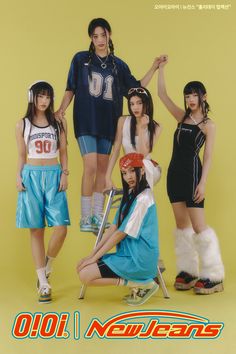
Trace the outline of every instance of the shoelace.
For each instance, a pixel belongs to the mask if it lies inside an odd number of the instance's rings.
[[[131,293],[130,297],[134,299],[135,300],[137,296],[137,294],[139,290],[139,288],[131,288]]]
[[[144,297],[150,289],[141,289],[141,287],[138,291],[137,295],[140,297]]]
[[[43,295],[48,295],[50,291],[51,287],[49,284],[44,284],[39,288],[38,292],[42,294]]]
[[[89,216],[85,216],[87,217],[83,217],[81,221],[82,224],[89,224],[90,226],[91,222],[91,219],[90,221],[91,217]]]

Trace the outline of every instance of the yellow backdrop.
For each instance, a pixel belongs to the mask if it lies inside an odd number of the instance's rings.
[[[60,103],[65,87],[68,69],[73,55],[78,51],[88,49],[87,25],[93,17],[104,17],[110,22],[113,32],[112,37],[115,48],[115,54],[127,62],[132,72],[137,78],[141,78],[151,64],[155,56],[165,53],[169,54],[169,63],[166,69],[166,76],[169,93],[176,103],[183,106],[182,89],[186,82],[193,80],[204,81],[208,91],[208,100],[212,108],[211,116],[217,126],[217,135],[212,166],[207,185],[206,212],[208,223],[215,228],[219,236],[228,279],[228,290],[232,284],[235,268],[235,186],[235,116],[233,109],[235,101],[235,67],[236,57],[235,40],[236,22],[233,4],[224,9],[201,9],[197,5],[207,3],[190,0],[168,1],[143,0],[117,1],[113,0],[95,1],[70,0],[63,1],[10,0],[1,4],[1,129],[1,217],[0,257],[2,285],[0,299],[0,344],[7,354],[16,353],[28,353],[34,342],[18,342],[11,338],[11,325],[16,314],[22,311],[49,311],[49,308],[39,308],[35,302],[33,284],[35,275],[30,251],[28,230],[15,229],[15,211],[16,199],[15,176],[17,156],[14,132],[16,121],[24,115],[27,104],[27,87],[36,80],[47,80],[54,86],[56,95],[56,109]],[[68,233],[68,238],[55,266],[61,291],[58,298],[66,296],[67,301],[54,305],[53,311],[70,311],[69,303],[71,298],[74,305],[79,307],[75,299],[79,284],[74,270],[77,260],[88,253],[94,242],[93,236],[79,233],[78,223],[80,214],[80,191],[82,163],[78,147],[73,135],[72,104],[66,114],[69,128],[68,145],[70,171],[68,197],[72,224]],[[174,120],[162,105],[156,95],[156,74],[149,86],[155,105],[155,119],[163,125],[163,133],[153,153],[155,160],[159,161],[163,171],[162,179],[155,189],[159,216],[161,253],[167,267],[170,288],[175,274],[175,262],[172,232],[174,228],[174,220],[166,192],[166,173],[172,150],[172,139],[175,126]],[[214,294],[215,312],[214,320],[224,320],[223,308],[229,300]],[[157,9],[160,4],[175,4],[196,6],[192,9]],[[52,341],[47,346],[39,340],[35,349],[50,353],[45,348],[60,348],[59,343]],[[94,341],[88,347],[91,354],[111,347],[112,343],[93,347]],[[100,316],[102,312],[99,308],[91,310],[84,308],[87,317]],[[230,332],[225,332],[226,337],[220,350],[230,347]],[[198,299],[198,314],[208,316]],[[99,300],[95,303],[101,307],[104,289],[98,293]],[[164,344],[162,350],[174,349],[173,343]],[[113,178],[119,186],[119,175],[117,169]],[[75,345],[71,341],[68,349],[75,354]],[[117,313],[121,309],[113,307],[108,315]],[[191,309],[181,301],[181,311]],[[225,317],[226,323],[231,324],[232,317]],[[148,343],[150,352],[155,347],[152,343]],[[218,316],[219,307],[218,300],[222,309],[221,316]],[[231,300],[232,292],[225,290]],[[173,292],[172,299],[180,295]],[[170,306],[175,309],[175,300]],[[165,303],[162,307],[167,308],[169,303]],[[221,1],[226,5],[231,3],[225,1]],[[26,307],[29,301],[30,309]],[[126,102],[124,106],[127,113]]]

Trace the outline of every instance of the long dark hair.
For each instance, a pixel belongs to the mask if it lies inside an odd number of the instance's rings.
[[[207,93],[206,90],[206,89],[202,82],[196,81],[191,81],[185,85],[183,92],[184,96],[187,95],[192,94],[194,93],[198,95],[199,101],[199,107],[201,107],[204,119],[202,120],[206,122],[208,113],[210,111],[210,107],[207,101],[205,100],[203,100],[203,96]],[[186,105],[186,101],[184,98],[185,114],[183,118],[182,121],[183,123],[191,113],[191,109]]]
[[[145,172],[141,177],[141,168],[139,167],[134,167],[135,172],[136,176],[136,185],[134,189],[130,192],[129,191],[129,187],[128,183],[124,180],[122,173],[121,174],[122,183],[123,187],[123,197],[120,205],[119,212],[118,223],[118,227],[119,227],[124,219],[127,215],[133,202],[138,195],[139,194],[147,188],[150,188],[146,179],[146,177]]]
[[[59,149],[60,143],[60,131],[62,130],[64,131],[63,125],[58,123],[55,118],[54,111],[54,91],[52,86],[48,83],[44,81],[40,81],[32,85],[29,90],[29,94],[32,98],[31,102],[29,102],[25,116],[22,118],[28,118],[31,124],[33,124],[33,120],[36,114],[36,107],[35,102],[37,102],[37,98],[40,94],[49,96],[50,98],[50,103],[48,107],[45,112],[45,114],[48,124],[52,126],[55,130],[57,138],[57,146]],[[30,126],[30,130],[31,132],[31,128]]]
[[[156,127],[160,125],[153,119],[153,102],[152,97],[149,91],[145,88],[140,88],[145,91],[141,93],[141,90],[135,90],[128,94],[128,107],[129,113],[131,117],[130,131],[131,143],[135,150],[136,148],[135,140],[136,130],[137,120],[132,112],[130,104],[130,99],[135,96],[141,98],[143,105],[143,114],[147,114],[149,117],[148,129],[149,135],[149,145],[150,149],[149,152],[151,152],[153,148],[153,140],[156,128]]]
[[[106,20],[102,18],[96,18],[90,21],[88,28],[88,34],[90,38],[93,34],[96,28],[99,27],[103,28],[103,29],[106,35],[106,29],[111,35],[111,27],[107,20]],[[113,68],[112,70],[113,74],[117,75],[117,71],[114,54],[114,46],[112,41],[110,37],[108,42],[109,52],[109,56],[111,56]],[[89,49],[89,59],[87,64],[88,66],[89,77],[91,80],[91,69],[90,64],[95,54],[95,48],[93,42],[91,41]]]

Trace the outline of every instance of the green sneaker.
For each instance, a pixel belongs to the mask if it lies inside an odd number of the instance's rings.
[[[92,218],[92,222],[93,230],[94,232],[99,231],[100,228],[102,223],[103,215],[93,215]],[[105,229],[109,228],[111,224],[108,222],[106,222]]]
[[[138,288],[139,289],[134,288],[132,288],[136,290],[132,291],[131,296],[129,297],[125,300],[128,305],[133,306],[138,306],[144,304],[152,295],[156,293],[159,288],[159,285],[155,282],[154,281],[144,286],[146,287]]]
[[[94,232],[94,228],[92,224],[92,217],[90,216],[85,216],[87,217],[82,217],[80,221],[80,231],[83,232]]]
[[[137,293],[138,289],[137,287],[133,288],[130,288],[131,293],[126,295],[121,299],[126,302],[127,300],[128,299],[132,297],[133,295],[133,293]]]
[[[51,288],[49,284],[43,284],[40,288],[38,292],[39,292],[39,296],[38,301],[40,303],[50,303],[52,301]]]

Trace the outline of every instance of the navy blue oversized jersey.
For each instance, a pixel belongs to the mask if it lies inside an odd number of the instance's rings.
[[[76,138],[83,135],[90,135],[110,140],[114,140],[118,118],[122,115],[123,103],[123,97],[127,95],[128,90],[132,87],[139,87],[141,83],[132,76],[128,66],[120,59],[114,56],[109,55],[106,61],[107,66],[104,70],[101,66],[101,62],[94,53],[88,67],[89,56],[89,52],[85,51],[78,53],[73,57],[69,71],[66,90],[74,91],[74,107],[73,112],[74,126],[74,130]],[[116,72],[114,70],[114,62],[115,64]],[[106,58],[102,58],[103,63]],[[90,71],[91,78],[88,76]]]

